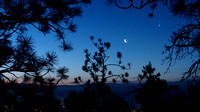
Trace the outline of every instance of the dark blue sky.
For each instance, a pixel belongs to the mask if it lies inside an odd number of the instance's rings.
[[[108,7],[104,5],[105,0],[93,0],[92,4],[88,5],[89,6],[83,8],[83,13],[81,18],[76,18],[74,21],[78,26],[76,34],[66,31],[66,35],[67,39],[73,44],[74,50],[70,52],[63,52],[58,46],[60,41],[56,41],[55,34],[44,35],[33,29],[30,30],[30,33],[34,40],[36,50],[41,54],[43,54],[47,51],[53,50],[57,52],[58,56],[59,62],[58,66],[66,66],[70,69],[68,74],[70,77],[68,82],[73,81],[74,77],[79,76],[79,75],[85,78],[89,78],[89,74],[83,72],[81,68],[84,63],[85,56],[83,51],[87,48],[93,53],[96,49],[92,44],[90,40],[91,35],[97,39],[101,37],[103,41],[111,42],[111,47],[107,54],[111,56],[109,62],[117,63],[116,52],[121,51],[123,55],[122,61],[125,65],[129,61],[132,65],[132,69],[128,71],[130,75],[130,82],[136,77],[140,72],[141,74],[142,66],[147,65],[150,60],[155,68],[156,66],[156,72],[161,72],[163,78],[170,80],[176,80],[180,78],[182,73],[187,70],[190,65],[192,61],[189,59],[187,59],[180,61],[172,68],[170,73],[164,74],[165,71],[168,65],[167,64],[161,65],[164,57],[162,53],[165,44],[169,44],[168,40],[173,31],[175,31],[179,28],[186,22],[189,22],[189,20],[180,19],[179,17],[174,17],[165,6],[159,5],[154,12],[154,17],[149,19],[148,15],[151,11],[148,6],[141,10],[137,10],[132,8],[127,10],[123,10],[112,6]],[[113,73],[122,73],[121,69],[113,68]],[[128,42],[124,44],[124,38],[126,38]]]

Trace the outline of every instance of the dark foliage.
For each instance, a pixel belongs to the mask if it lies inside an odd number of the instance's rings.
[[[73,48],[68,44],[66,43],[64,35],[64,31],[67,30],[73,32],[77,31],[76,30],[76,25],[72,23],[74,22],[72,20],[74,17],[81,16],[82,13],[81,6],[83,4],[85,5],[90,3],[90,0],[0,0],[0,39],[5,39],[10,37],[13,33],[20,34],[25,32],[29,29],[26,26],[31,25],[40,31],[45,34],[52,32],[56,33],[58,38],[62,43],[61,47],[65,50],[70,50]]]
[[[0,53],[1,51],[0,58],[0,75],[8,81],[11,82],[16,81],[14,82],[22,80],[21,81],[20,83],[32,83],[44,85],[57,85],[60,80],[63,79],[67,79],[68,77],[66,74],[68,69],[66,67],[60,68],[57,71],[57,76],[58,80],[56,82],[56,79],[52,77],[53,78],[44,78],[50,73],[54,73],[55,70],[56,72],[55,65],[57,61],[57,57],[55,52],[48,53],[47,52],[46,57],[37,56],[36,52],[33,48],[31,38],[28,38],[23,36],[19,36],[17,39],[17,44],[13,46],[13,42],[9,39],[8,38],[0,39]],[[20,73],[20,76],[16,75]],[[9,78],[8,75],[12,75]],[[11,77],[15,77],[12,80]],[[23,74],[23,79],[22,77]]]
[[[124,70],[127,69],[130,69],[130,64],[128,64],[128,68],[122,65],[121,59],[122,55],[119,51],[117,54],[117,58],[119,58],[119,62],[116,64],[108,64],[106,63],[109,58],[110,57],[106,55],[106,51],[110,48],[110,43],[108,42],[104,42],[100,39],[99,38],[97,43],[96,41],[95,43],[93,35],[91,38],[92,42],[97,49],[98,51],[94,53],[93,57],[86,48],[85,53],[85,57],[86,57],[84,66],[82,67],[83,71],[90,73],[93,83],[89,80],[85,82],[83,82],[80,76],[74,79],[76,83],[81,85],[84,89],[82,92],[77,93],[73,91],[69,93],[69,94],[65,100],[65,107],[67,111],[72,112],[94,112],[92,111],[99,112],[110,112],[114,111],[119,112],[128,112],[130,111],[130,107],[129,105],[124,99],[114,95],[111,92],[111,88],[108,86],[106,84],[107,79],[112,78],[113,78],[113,82],[116,83],[118,77],[119,78],[124,82],[127,82],[128,73],[121,74],[117,74],[117,75],[113,74],[112,71],[108,71],[108,67],[111,66],[115,66],[119,67]]]
[[[34,50],[32,44],[31,39],[23,36],[26,31],[27,31],[29,26],[31,25],[41,32],[45,34],[52,32],[56,33],[58,38],[62,43],[61,47],[65,50],[70,50],[73,48],[65,42],[64,31],[67,30],[72,32],[76,32],[76,26],[72,20],[74,17],[81,16],[82,11],[80,6],[83,4],[89,4],[90,0],[27,0],[1,0],[0,3],[0,53],[0,75],[1,79],[0,86],[0,111],[19,112],[60,112],[60,105],[59,101],[55,99],[53,94],[54,88],[59,82],[60,80],[69,78],[66,74],[68,70],[65,66],[56,70],[55,65],[57,61],[57,57],[55,52],[47,53],[45,57],[38,56]],[[15,46],[11,40],[13,34],[17,35],[17,43]],[[50,73],[57,74],[57,78],[51,77],[44,77],[49,75]],[[20,75],[24,75],[23,77]]]
[[[0,92],[0,111],[5,112],[61,112],[60,106],[60,102],[54,98],[54,94],[53,92],[56,85],[63,79],[67,79],[69,77],[65,74],[68,72],[68,68],[63,67],[56,69],[55,65],[57,62],[57,57],[55,52],[50,52],[46,53],[46,56],[38,56],[36,52],[33,48],[32,39],[24,36],[30,25],[34,27],[39,31],[45,34],[52,32],[56,33],[58,38],[62,43],[61,47],[65,50],[71,50],[72,47],[66,43],[64,35],[64,31],[67,30],[72,32],[76,32],[76,26],[73,22],[73,18],[81,15],[82,12],[81,7],[82,4],[89,4],[91,0],[25,0],[0,0]],[[16,38],[14,39],[10,38],[14,35]],[[10,40],[16,41],[16,44]],[[49,74],[53,74],[55,76],[50,76]]]
[[[128,9],[133,7],[133,8],[137,9],[141,9],[145,7],[147,5],[151,5],[151,8],[154,9],[155,8],[157,3],[159,2],[157,1],[164,1],[162,0],[141,0],[137,1],[131,0],[127,0],[123,1],[119,0],[107,0],[106,3],[107,4],[109,4],[107,5],[113,4],[119,8],[124,9]]]
[[[175,112],[179,111],[184,112],[193,111],[197,111],[199,109],[197,101],[198,102],[200,99],[200,95],[199,97],[200,90],[199,86],[195,85],[188,85],[187,88],[183,88],[185,89],[185,92],[182,91],[182,93],[180,90],[176,90],[173,94],[169,94],[171,95],[165,98],[168,100],[166,100],[165,104],[166,110],[164,111],[168,112],[170,111]]]
[[[191,85],[185,85],[186,83],[187,82],[180,82],[179,85],[168,85],[164,79],[160,79],[160,73],[154,74],[155,68],[152,67],[151,63],[147,64],[149,65],[144,66],[142,72],[143,72],[142,76],[141,74],[138,75],[139,87],[133,87],[133,90],[129,93],[133,92],[136,93],[136,97],[137,103],[142,106],[136,110],[143,112],[175,112],[179,111],[183,112],[194,111],[198,110],[198,102],[200,97],[199,96],[200,89],[198,85],[195,85],[191,83],[187,83],[190,84]],[[188,88],[179,87],[182,84]]]
[[[33,84],[19,84],[11,82],[12,83],[5,83],[5,81],[4,80],[0,80],[0,91],[1,89],[0,98],[0,111],[5,112],[61,112],[60,109],[60,102],[54,98],[54,92],[53,94],[54,86],[49,86]]]
[[[31,38],[28,38],[20,35],[17,39],[16,45],[14,45],[12,41],[8,38],[0,39],[0,77],[0,111],[5,112],[60,112],[60,102],[54,98],[54,89],[57,84],[63,79],[67,79],[69,77],[65,74],[69,71],[65,66],[56,70],[55,65],[57,61],[57,57],[55,52],[47,53],[45,57],[38,56],[33,48],[32,42]],[[50,73],[58,76],[49,76]]]
[[[93,57],[91,54],[91,52],[90,54],[86,48],[85,53],[85,58],[86,56],[85,62],[83,67],[82,65],[82,70],[88,73],[90,73],[93,83],[99,84],[98,83],[106,84],[105,83],[109,78],[113,78],[113,82],[116,83],[117,80],[115,80],[119,78],[124,82],[128,82],[128,80],[126,78],[128,77],[128,73],[126,72],[123,74],[115,74],[111,71],[108,70],[108,67],[113,66],[119,67],[123,70],[130,69],[130,64],[128,64],[128,68],[123,65],[122,64],[121,57],[122,59],[122,55],[119,51],[117,54],[117,58],[119,58],[119,62],[117,64],[113,64],[107,63],[107,61],[110,57],[111,56],[107,56],[106,53],[110,47],[110,43],[108,42],[102,42],[102,40],[100,39],[98,39],[98,43],[94,42],[94,38],[92,35],[91,38],[92,42],[97,49],[98,51],[94,53]],[[82,77],[77,77],[79,78],[75,78],[75,82],[79,84],[82,84],[83,82],[81,78]],[[89,80],[85,83],[90,83],[91,81]]]
[[[85,88],[84,88],[83,92],[77,93],[73,91],[70,92],[68,96],[65,100],[65,106],[67,111],[72,112],[94,112],[92,111],[99,112],[130,112],[130,107],[128,103],[122,98],[119,97],[112,94],[111,93],[111,89],[110,87],[103,84],[99,84],[93,85],[95,84],[90,84]]]
[[[149,7],[151,11],[149,14],[149,17],[153,17],[154,16],[153,12],[157,6],[159,2],[163,3],[164,5],[168,5],[174,1],[172,0],[107,0],[105,4],[110,5],[114,4],[115,6],[121,9],[127,9],[131,8],[138,9],[143,9],[145,7],[149,6]]]
[[[139,73],[138,78],[138,79],[140,86],[140,88],[135,88],[135,89],[137,93],[136,98],[138,103],[142,105],[141,110],[145,112],[163,112],[166,111],[162,109],[167,108],[167,98],[166,98],[169,92],[169,90],[177,86],[168,86],[165,79],[160,79],[160,73],[154,74],[155,68],[152,67],[151,63],[147,64],[149,65],[144,66],[142,71],[143,73],[141,76]]]
[[[110,5],[114,4],[117,7],[121,9],[130,9],[128,8],[143,9],[145,7],[149,6],[150,10],[152,10],[151,14],[150,12],[149,15],[149,17],[153,17],[154,16],[153,12],[157,7],[161,2],[162,4],[160,5],[164,5],[168,7],[174,15],[188,16],[193,16],[194,13],[199,13],[199,1],[197,0],[192,1],[188,0],[136,0],[138,1],[132,0],[107,0],[105,4]]]
[[[4,80],[0,80],[0,91],[1,89],[0,96],[0,111],[3,112],[61,112],[60,106],[60,102],[54,98],[54,92],[53,94],[54,86],[49,86],[33,84],[19,84],[11,82],[12,83],[5,83],[5,81]]]
[[[184,17],[192,20],[192,22],[183,26],[172,34],[169,41],[172,44],[170,45],[166,45],[165,48],[164,54],[168,54],[167,55],[164,60],[165,61],[169,61],[169,67],[173,66],[177,60],[181,60],[185,58],[190,56],[195,60],[193,64],[190,66],[188,71],[184,73],[182,80],[190,78],[198,85],[199,85],[198,79],[199,81],[200,59],[200,19],[200,1],[197,0],[197,1],[187,4],[188,3],[184,0],[180,0],[180,1],[174,3],[170,8],[172,12],[176,16]]]

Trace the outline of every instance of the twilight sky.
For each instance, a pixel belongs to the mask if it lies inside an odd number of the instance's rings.
[[[110,57],[109,62],[113,63],[117,63],[116,52],[121,51],[123,56],[122,60],[125,65],[129,62],[132,64],[132,69],[128,71],[130,75],[129,77],[129,81],[133,81],[135,77],[137,77],[138,73],[141,73],[142,66],[147,65],[150,60],[152,64],[156,69],[156,73],[159,72],[161,73],[162,77],[168,80],[176,80],[180,79],[181,75],[192,64],[192,60],[188,59],[182,60],[177,62],[175,66],[172,67],[170,73],[169,72],[165,74],[164,73],[167,68],[168,64],[166,63],[162,66],[162,59],[164,59],[164,55],[162,55],[162,51],[164,51],[164,45],[169,44],[168,40],[173,31],[176,31],[183,24],[190,21],[187,21],[178,17],[174,17],[165,6],[159,5],[155,10],[153,18],[149,18],[148,15],[151,11],[148,6],[141,10],[137,10],[132,8],[125,10],[112,6],[108,7],[104,5],[105,0],[93,0],[92,4],[88,5],[89,6],[83,8],[83,12],[82,17],[74,19],[74,23],[78,24],[77,33],[72,33],[68,31],[66,33],[67,40],[69,40],[72,44],[74,49],[70,52],[64,52],[58,47],[57,47],[60,43],[56,39],[54,33],[46,35],[44,35],[32,27],[29,33],[26,34],[33,37],[35,48],[41,56],[47,51],[56,51],[58,55],[59,62],[58,66],[65,66],[69,68],[69,72],[68,74],[70,77],[67,82],[73,81],[74,77],[79,76],[86,78],[89,78],[89,74],[85,73],[81,68],[84,63],[85,58],[84,53],[84,49],[88,49],[92,53],[96,50],[91,41],[90,40],[90,36],[94,36],[96,39],[100,38],[104,41],[111,43],[111,48],[107,52]],[[119,68],[112,68],[113,73],[119,73],[124,72]],[[124,43],[124,38],[127,38],[127,43]],[[65,82],[61,82],[64,84]]]

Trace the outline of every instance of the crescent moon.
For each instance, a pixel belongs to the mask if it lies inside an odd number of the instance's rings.
[[[125,43],[127,43],[127,39],[125,37],[124,42]]]

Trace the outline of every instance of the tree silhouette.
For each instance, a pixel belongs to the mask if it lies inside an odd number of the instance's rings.
[[[200,1],[198,0],[191,1],[185,0],[141,0],[137,1],[131,0],[124,1],[118,0],[107,0],[107,4],[113,4],[119,8],[123,9],[127,9],[131,8],[140,9],[144,8],[144,7],[149,5],[152,10],[152,12],[148,15],[153,18],[153,12],[156,7],[160,1],[161,2],[165,4],[174,15],[175,16],[183,17],[193,21],[188,24],[186,24],[176,31],[172,33],[172,35],[168,41],[172,44],[170,45],[166,45],[163,54],[167,54],[165,58],[163,60],[164,62],[168,61],[169,62],[169,66],[167,69],[168,71],[170,67],[174,65],[177,60],[181,60],[189,56],[194,57],[196,58],[194,63],[190,66],[188,71],[184,73],[182,79],[186,79],[191,78],[193,79],[195,83],[199,85],[199,82],[196,80],[199,80],[200,60],[199,56],[200,50],[199,52],[200,46],[200,37],[199,39],[200,31],[199,33],[200,25]],[[129,4],[126,6],[122,5],[125,1],[126,3],[124,4]]]
[[[145,7],[147,5],[151,5],[152,4],[156,5],[158,2],[159,1],[164,1],[162,0],[141,0],[137,1],[131,0],[122,1],[118,0],[107,0],[106,2],[109,6],[109,4],[113,4],[119,8],[124,9],[128,9],[133,7],[133,8],[137,9],[141,9]],[[167,4],[167,0],[165,1]],[[126,1],[126,5],[122,5],[125,4]],[[152,5],[151,7],[153,7]],[[155,5],[154,7],[156,7]]]
[[[160,79],[161,74],[160,73],[154,74],[155,68],[154,69],[149,61],[149,64],[145,66],[144,65],[142,72],[143,72],[142,76],[141,74],[138,75],[138,79],[140,87],[135,89],[137,93],[136,95],[136,99],[141,106],[142,106],[141,110],[145,112],[153,112],[166,111],[162,109],[166,107],[167,107],[167,103],[166,94],[170,88],[167,84],[165,79]]]
[[[60,101],[58,101],[54,96],[54,92],[53,94],[54,88],[56,86],[50,86],[34,84],[19,84],[12,82],[14,83],[7,83],[3,80],[0,80],[0,91],[1,89],[0,98],[0,111],[5,112],[61,112],[60,105]]]
[[[67,111],[72,112],[80,112],[78,111],[85,112],[110,112],[114,111],[119,112],[130,112],[130,106],[124,99],[112,94],[111,94],[110,90],[110,86],[109,88],[108,85],[106,89],[105,87],[102,92],[96,89],[84,89],[84,91],[79,93],[72,91],[68,94],[67,98],[65,98],[65,106]],[[103,95],[102,93],[104,91]]]
[[[124,1],[120,0],[107,0],[105,4],[110,5],[114,4],[115,6],[121,9],[127,9],[131,8],[138,9],[143,9],[145,7],[150,6],[151,13],[150,11],[149,16],[149,17],[153,17],[153,13],[159,2],[161,2],[165,5],[169,5],[172,1],[173,0],[136,0],[138,1],[134,0],[122,0]]]
[[[42,84],[49,84],[53,83],[56,85],[62,79],[67,79],[68,77],[66,74],[68,69],[66,67],[60,68],[57,70],[57,74],[59,79],[55,82],[56,80],[45,78],[46,75],[55,71],[55,65],[57,61],[57,57],[55,52],[50,52],[46,54],[46,57],[43,57],[37,56],[36,52],[33,48],[32,42],[31,38],[25,37],[20,35],[17,39],[17,45],[13,45],[11,41],[11,40],[5,38],[0,40],[0,52],[1,50],[0,59],[0,74],[2,77],[7,79],[7,81],[12,82],[12,81],[8,75],[12,75],[15,79],[14,80],[20,79],[22,77],[17,75],[16,75],[18,71],[18,75],[20,72],[22,76],[23,74],[22,83],[28,83],[32,82]]]
[[[56,33],[58,38],[62,43],[61,47],[65,50],[70,50],[73,48],[69,45],[71,44],[66,43],[64,35],[64,30],[69,30],[67,31],[75,32],[76,30],[76,25],[72,23],[74,22],[72,20],[74,17],[81,16],[82,12],[81,7],[82,4],[86,5],[90,3],[90,0],[1,0],[0,3],[0,38],[3,39],[9,38],[13,33],[18,34],[25,33],[28,29],[28,25],[30,25],[34,27],[39,31],[45,34],[52,32]]]
[[[95,43],[93,35],[92,37],[91,35],[91,40],[94,45],[97,49],[98,51],[93,54],[95,55],[91,56],[91,52],[90,54],[86,48],[85,53],[85,58],[86,56],[85,62],[83,67],[82,65],[82,70],[88,73],[90,73],[91,77],[93,81],[93,83],[97,84],[100,83],[105,84],[105,83],[109,78],[113,78],[113,82],[116,83],[116,79],[120,78],[123,82],[127,82],[129,81],[125,78],[129,76],[128,72],[126,72],[123,74],[113,74],[112,71],[110,71],[109,72],[108,67],[112,66],[116,66],[122,68],[120,69],[126,70],[130,69],[130,63],[126,64],[129,66],[127,67],[126,67],[123,65],[122,64],[121,57],[122,59],[122,54],[119,52],[117,52],[117,57],[119,60],[119,62],[115,64],[113,64],[107,63],[107,60],[111,57],[107,55],[106,54],[106,53],[110,47],[110,43],[108,42],[102,42],[101,38],[100,40],[99,38],[97,43],[96,41]],[[79,78],[75,78],[75,82],[80,84],[81,83],[83,82],[81,78],[82,77],[77,77]],[[87,81],[90,82],[90,80]]]
[[[14,45],[12,41],[8,38],[0,39],[0,52],[1,50],[0,57],[0,77],[1,75],[0,82],[0,111],[19,112],[26,112],[24,111],[33,112],[37,111],[48,112],[60,112],[60,103],[54,96],[54,90],[57,84],[63,79],[67,79],[68,77],[67,73],[69,68],[63,67],[56,69],[55,65],[57,62],[57,57],[55,52],[47,52],[45,57],[38,56],[36,52],[33,48],[32,39],[24,36],[20,35],[17,39],[16,45]],[[50,76],[49,74],[53,74],[55,76]]]
[[[200,3],[200,1],[190,2],[192,3],[187,4],[185,0],[181,0],[177,2],[176,2],[171,6],[171,10],[174,15],[176,16],[185,17],[190,19],[193,21],[189,24],[187,24],[182,27],[175,32],[173,32],[172,37],[171,35],[169,42],[172,44],[170,45],[166,45],[165,48],[166,48],[164,52],[162,53],[167,54],[167,55],[164,60],[165,61],[169,61],[169,67],[173,66],[173,65],[177,60],[181,60],[189,56],[194,57],[195,61],[189,68],[190,69],[186,72],[184,74],[182,78],[183,80],[186,79],[191,78],[193,79],[195,83],[199,85],[199,82],[196,80],[199,80],[200,60],[200,35],[200,12],[199,14],[200,8],[199,9]]]
[[[60,112],[60,105],[59,101],[54,98],[54,89],[57,84],[63,79],[67,79],[69,77],[65,74],[68,72],[68,68],[65,67],[55,68],[55,64],[57,63],[57,57],[55,52],[50,52],[46,53],[46,56],[38,56],[36,52],[33,48],[32,39],[24,36],[28,29],[32,26],[42,33],[47,34],[52,32],[56,33],[58,38],[62,43],[61,47],[65,50],[71,50],[72,48],[69,43],[67,43],[64,35],[64,31],[67,30],[72,32],[76,32],[76,26],[73,22],[73,18],[81,15],[82,13],[81,6],[89,4],[91,0],[1,0],[0,3],[0,92],[0,111],[19,112],[33,112],[37,111],[48,112]],[[10,40],[16,40],[16,45]],[[56,76],[50,76],[50,74],[58,75]],[[17,38],[12,39],[13,35]]]
[[[91,55],[87,49],[85,51],[85,57],[86,57],[84,65],[82,68],[84,72],[90,73],[92,80],[93,81],[89,80],[85,82],[82,80],[80,76],[76,78],[75,77],[75,82],[79,84],[84,88],[82,92],[77,93],[73,91],[69,93],[66,99],[65,100],[65,106],[67,111],[72,112],[79,112],[77,111],[86,112],[90,112],[94,111],[99,112],[106,112],[117,111],[126,112],[130,111],[130,107],[129,105],[124,99],[112,94],[111,92],[111,88],[106,84],[106,82],[109,78],[113,78],[113,82],[116,83],[117,79],[120,78],[123,82],[127,82],[128,73],[120,74],[115,74],[108,70],[109,65],[110,66],[115,66],[119,67],[124,70],[126,69],[130,69],[130,64],[128,64],[128,68],[122,65],[121,59],[122,55],[119,51],[117,54],[118,59],[119,57],[119,62],[116,64],[110,64],[106,62],[109,58],[109,57],[106,53],[110,47],[110,43],[108,42],[104,42],[103,43],[101,39],[98,39],[98,42],[95,42],[93,36],[91,36],[91,40],[94,45],[97,49],[98,51],[93,54],[95,55]]]

